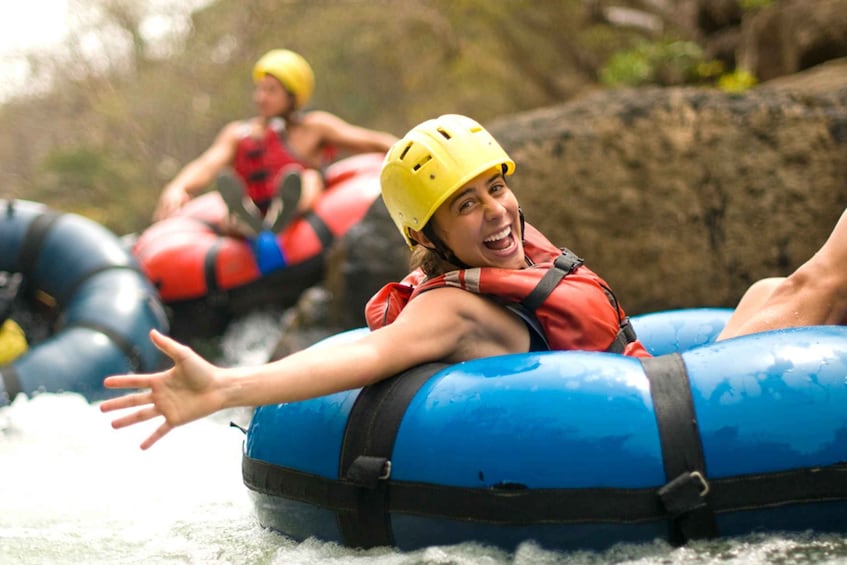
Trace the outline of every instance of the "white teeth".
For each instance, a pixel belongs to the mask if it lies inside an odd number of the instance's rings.
[[[499,240],[504,238],[508,236],[511,232],[511,228],[512,227],[508,226],[501,231],[489,237],[484,240],[486,242],[491,242]]]

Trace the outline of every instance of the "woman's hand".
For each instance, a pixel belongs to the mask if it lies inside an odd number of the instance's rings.
[[[113,420],[112,426],[117,429],[143,422],[162,415],[166,420],[141,444],[141,449],[147,449],[175,427],[212,414],[223,407],[223,396],[217,381],[218,368],[205,360],[191,349],[152,329],[150,336],[154,344],[174,361],[174,367],[165,371],[149,374],[129,374],[106,377],[104,386],[111,389],[132,388],[149,389],[106,401],[99,406],[102,412],[139,407],[136,411]]]

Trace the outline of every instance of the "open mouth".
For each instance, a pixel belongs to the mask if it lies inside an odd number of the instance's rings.
[[[502,230],[486,238],[483,243],[488,249],[495,250],[504,250],[509,248],[513,243],[512,226],[507,226]]]

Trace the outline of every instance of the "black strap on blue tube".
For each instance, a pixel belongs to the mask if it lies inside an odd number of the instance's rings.
[[[338,510],[337,515],[338,523],[346,546],[367,548],[393,545],[393,536],[390,523],[389,500],[391,458],[397,433],[402,419],[410,403],[425,382],[446,365],[442,363],[428,363],[411,369],[394,377],[364,388],[359,394],[349,416],[341,449],[339,465],[339,478],[342,482],[357,486],[356,507],[352,510]]]
[[[705,539],[717,537],[718,531],[713,511],[709,504],[709,484],[707,480],[706,466],[687,371],[681,355],[675,353],[652,358],[641,359],[641,363],[648,378],[658,426],[667,483],[657,492],[658,496],[670,519],[669,542],[679,546],[692,539]]]

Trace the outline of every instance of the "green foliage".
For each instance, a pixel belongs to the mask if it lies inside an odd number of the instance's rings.
[[[54,181],[45,183],[44,189],[50,193],[60,193],[65,192],[83,194],[89,191],[97,191],[99,186],[116,180],[116,176],[109,163],[97,150],[86,147],[79,147],[67,150],[57,150],[48,154],[43,162],[43,171]]]
[[[740,5],[743,10],[747,11],[751,11],[766,7],[767,7],[773,4],[773,0],[740,0]]]
[[[708,61],[703,61],[698,64],[695,71],[698,78],[705,80],[711,80],[724,74],[725,66],[723,62],[719,60],[710,60]]]
[[[38,169],[35,184],[40,200],[59,210],[78,213],[95,220],[120,233],[130,226],[137,228],[147,224],[147,214],[143,219],[138,216],[138,197],[126,188],[137,185],[137,165],[131,161],[123,159],[117,154],[112,154],[93,147],[82,146],[53,150],[45,157]]]
[[[638,86],[648,84],[677,85],[700,81],[703,77],[701,73],[709,67],[704,67],[703,52],[699,45],[690,41],[666,41],[641,42],[634,47],[615,53],[600,72],[600,78],[603,84],[611,87]]]
[[[651,80],[653,68],[643,49],[636,48],[614,54],[605,67],[601,70],[600,77],[602,82],[608,86],[614,87],[625,86],[635,86],[644,84]]]
[[[742,92],[758,84],[755,76],[744,70],[725,71],[724,64],[717,60],[706,60],[700,47],[692,42],[677,41],[641,42],[636,47],[624,50],[614,54],[600,73],[601,81],[609,87],[640,86],[651,84],[660,84],[666,86],[688,84],[713,84],[725,92]]]

